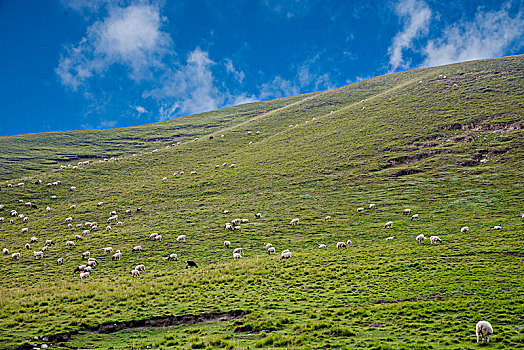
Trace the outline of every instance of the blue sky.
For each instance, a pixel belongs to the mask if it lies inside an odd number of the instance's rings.
[[[0,0],[0,135],[48,131],[118,127],[149,123],[238,104],[334,88],[379,75],[421,67],[522,53],[524,46],[524,4],[522,0],[498,1],[458,1],[402,0],[398,1],[262,0],[240,0],[230,1],[208,0],[173,1],[167,0]]]

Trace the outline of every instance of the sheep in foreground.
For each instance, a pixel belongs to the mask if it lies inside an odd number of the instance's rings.
[[[170,254],[167,260],[169,261],[170,260],[177,260],[177,254],[173,253],[174,254]]]
[[[276,254],[276,250],[275,247],[269,247],[267,250],[268,254],[270,255],[271,253]]]
[[[430,236],[430,242],[431,244],[436,243],[442,243],[442,240],[437,236]]]
[[[193,267],[198,268],[197,264],[196,263],[196,262],[188,260],[187,262],[186,260],[186,268]]]
[[[393,221],[390,221],[385,224],[385,228],[392,228],[393,226]]]
[[[230,241],[224,241],[224,247],[229,248],[231,244]]]
[[[469,232],[469,227],[462,227],[461,229],[461,233]]]
[[[415,220],[419,220],[419,214],[415,214],[413,215],[412,215],[410,220],[412,221]]]
[[[338,242],[336,245],[337,249],[347,249],[347,247],[346,243],[342,242]]]
[[[427,238],[422,234],[421,234],[417,236],[416,239],[419,244],[420,244]]]
[[[241,254],[237,253],[233,253],[233,256],[234,260],[241,259],[242,259],[242,258]]]
[[[138,277],[140,276],[140,272],[138,270],[134,269],[135,270],[131,270],[130,273],[134,279],[134,277]]]
[[[186,240],[186,235],[179,235],[176,240],[178,241],[176,242],[185,242]]]
[[[20,253],[13,253],[12,255],[12,259],[15,260],[21,259],[20,258]]]
[[[493,333],[493,329],[491,325],[488,321],[479,321],[476,325],[476,329],[477,343],[479,343],[479,336],[481,336],[483,342],[489,343],[489,335]]]
[[[291,220],[290,224],[293,225],[298,225],[299,223],[299,219],[297,218],[295,218]]]
[[[292,255],[290,251],[288,250],[286,250],[281,253],[281,260],[284,259],[291,259]]]

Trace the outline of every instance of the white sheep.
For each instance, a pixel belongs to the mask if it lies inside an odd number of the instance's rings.
[[[118,262],[121,258],[122,254],[119,252],[118,252],[114,254],[111,259],[114,260],[118,260]]]
[[[32,238],[31,236],[30,243],[33,244],[31,243],[36,243],[38,240],[38,238],[33,236]]]
[[[230,165],[230,168],[235,168],[236,164],[234,163]]]
[[[84,272],[91,272],[92,270],[92,266],[87,266],[84,268]]]
[[[358,213],[363,212],[364,212],[364,208],[362,207],[358,208],[357,207],[357,212],[360,212]]]
[[[241,248],[235,248],[233,251],[233,253],[236,253],[243,254],[243,249]]]
[[[142,249],[142,246],[136,246],[132,248],[132,252],[135,252],[142,251],[143,247]]]
[[[241,219],[241,223],[248,223],[249,221],[249,219]]]
[[[55,245],[55,243],[51,240],[46,240],[45,243],[45,245],[49,246],[51,245]]]
[[[385,224],[385,228],[392,228],[393,226],[393,221],[390,221]]]
[[[297,218],[295,218],[291,220],[290,224],[293,225],[298,225],[299,223],[299,219]]]
[[[274,246],[270,243],[264,243],[265,248],[268,248]]]
[[[78,235],[75,235],[75,240],[79,241],[77,240],[83,240],[82,236]]]
[[[198,173],[196,171],[192,171],[191,170],[190,175],[195,175]]]
[[[68,224],[68,228],[71,229],[73,228],[73,225],[72,224]]]
[[[12,259],[15,260],[21,259],[20,258],[20,253],[13,253],[12,255]]]
[[[42,251],[33,251],[33,253],[35,257],[35,259],[39,259],[37,258],[43,259],[44,255]]]
[[[413,215],[412,215],[410,220],[412,221],[415,220],[419,220],[419,214],[415,214]]]
[[[20,232],[23,234],[24,233],[28,233],[28,228],[22,228]]]
[[[155,240],[156,236],[158,236],[158,233],[151,233],[149,237],[150,240]]]
[[[376,207],[376,205],[374,204],[370,204],[369,207],[369,209],[375,209]]]
[[[109,215],[111,216],[116,215],[117,215],[117,212],[115,211],[110,211]]]
[[[83,230],[81,235],[84,236],[89,235],[91,231],[89,230]]]
[[[330,216],[326,216],[324,220],[327,221],[331,220],[333,218]]]
[[[177,254],[173,253],[174,254],[170,254],[167,260],[169,261],[170,260],[177,260]]]
[[[43,247],[41,251],[48,251],[49,249],[49,245],[48,247],[47,245]]]
[[[499,225],[497,225],[493,227],[493,230],[499,230],[503,228]]]
[[[91,252],[87,251],[83,253],[82,254],[82,259],[88,258],[90,257],[90,253]]]
[[[2,250],[3,254],[8,255],[9,254],[9,250],[6,248],[5,248]]]
[[[352,244],[351,240],[347,240],[346,244],[347,244],[348,247],[352,245]]]
[[[242,259],[242,258],[241,254],[237,253],[233,253],[233,256],[234,260],[241,259]]]
[[[162,180],[164,182],[168,180],[168,178],[167,177],[163,177]]]
[[[403,214],[403,215],[406,214],[410,214],[412,211],[412,209],[404,209]]]
[[[106,226],[106,231],[108,232],[112,230],[112,227],[110,226]]]
[[[461,233],[469,232],[469,227],[465,226],[467,227],[462,227],[461,229]]]
[[[318,244],[318,247],[319,249],[326,248],[328,247],[324,244]]]
[[[65,245],[68,246],[75,246],[75,243],[71,241],[66,241]]]
[[[75,191],[77,188],[75,186],[71,186],[70,189],[71,191]]]
[[[64,258],[58,258],[57,261],[57,265],[63,264],[64,260]]]
[[[186,240],[186,235],[179,235],[176,240],[178,242],[185,242]]]
[[[76,205],[71,205],[69,209],[76,209]]]
[[[158,241],[162,241],[162,235],[157,235],[156,237],[155,235],[155,240]]]
[[[416,239],[419,244],[421,244],[424,239],[425,241],[426,237],[422,234],[421,234],[417,236]]]
[[[256,213],[255,216],[257,218],[261,218],[261,213]]]
[[[139,277],[140,273],[138,270],[134,269],[135,270],[131,270],[130,273],[132,276],[133,277]]]
[[[392,236],[388,237],[385,239],[389,241],[390,240],[394,240],[395,238],[395,236]]]
[[[240,224],[240,223],[243,221],[239,218],[232,220],[232,223],[236,225]]]
[[[224,241],[224,247],[229,248],[230,247],[231,243],[230,241]]]
[[[346,243],[342,242],[338,242],[336,245],[337,249],[347,249],[347,247]]]
[[[238,231],[242,230],[241,226],[234,226],[233,229],[236,230],[240,230]]]
[[[25,222],[29,221],[29,218],[28,217],[24,217],[23,220],[23,222]]]
[[[105,254],[111,253],[113,252],[113,248],[111,247],[104,247],[106,248],[101,248],[101,249],[104,253]]]
[[[29,250],[30,249],[30,245],[31,244],[27,243],[25,244],[25,248]]]
[[[276,254],[276,250],[275,247],[269,247],[267,250],[268,254],[272,254],[270,253]]]
[[[81,279],[84,279],[89,278],[90,274],[89,272],[81,272],[83,273],[79,273],[81,274],[79,275]]]
[[[476,329],[477,343],[479,343],[479,336],[481,336],[483,342],[489,343],[489,335],[493,333],[493,329],[490,323],[486,321],[479,321],[476,325]]]
[[[138,264],[135,268],[135,270],[140,271],[145,271],[145,266],[141,264],[139,266]]]
[[[125,216],[126,215],[130,215],[132,213],[131,209],[128,209],[124,211]]]
[[[69,217],[65,219],[66,224],[67,223],[71,223],[73,219],[72,217]]]
[[[442,243],[442,240],[437,236],[430,236],[430,242],[431,244],[436,243]]]
[[[291,259],[292,255],[290,251],[288,250],[286,250],[281,253],[281,260],[284,259]]]
[[[98,201],[97,206],[103,206],[104,204],[104,202],[99,202]]]

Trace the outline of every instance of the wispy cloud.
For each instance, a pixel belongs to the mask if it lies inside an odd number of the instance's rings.
[[[473,21],[464,21],[448,26],[444,29],[441,37],[429,41],[423,50],[424,59],[423,66],[432,66],[477,59],[497,57],[503,55],[509,49],[520,50],[524,45],[524,14],[522,9],[512,17],[510,13],[511,3],[507,2],[497,11],[484,11],[479,8]]]
[[[392,45],[388,48],[389,62],[392,71],[396,71],[399,67],[404,68],[409,66],[410,62],[406,62],[403,52],[407,49],[412,49],[414,40],[428,33],[432,15],[432,12],[428,5],[422,0],[400,0],[395,7],[395,12],[399,17],[403,25],[403,29],[393,37]]]
[[[241,84],[245,76],[244,72],[236,70],[231,59],[227,58],[225,61],[225,65],[226,69],[227,72],[232,74],[236,80]]]
[[[129,106],[134,109],[138,112],[139,115],[145,113],[149,112],[143,107],[141,106]]]

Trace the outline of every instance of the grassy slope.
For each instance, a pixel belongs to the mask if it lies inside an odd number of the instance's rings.
[[[4,177],[16,184],[22,177],[29,185],[0,190],[0,204],[28,215],[31,221],[0,224],[2,245],[23,255],[19,263],[4,256],[0,269],[1,320],[0,347],[10,347],[34,335],[45,335],[110,321],[217,310],[239,309],[252,311],[242,324],[250,332],[233,333],[233,321],[145,331],[133,338],[128,331],[110,335],[87,334],[75,337],[69,346],[103,348],[162,347],[293,347],[472,348],[475,322],[480,319],[491,320],[495,330],[491,348],[516,348],[524,345],[521,272],[524,267],[522,164],[523,155],[524,61],[520,56],[405,72],[377,78],[322,93],[243,106],[138,128],[78,133],[68,137],[78,145],[92,137],[106,138],[102,144],[84,146],[82,156],[138,153],[116,162],[97,162],[73,171],[50,170],[38,175],[28,168],[40,166],[42,154],[27,152],[33,160],[20,159],[10,152],[11,166]],[[72,215],[75,223],[97,220],[101,227],[69,250],[63,244],[85,228],[67,229],[64,219]],[[88,281],[82,282],[70,272],[81,263],[80,254],[89,249],[101,262]],[[22,247],[34,234],[41,242],[50,238],[57,242],[40,262]],[[187,129],[192,123],[203,126],[184,138],[182,146],[163,148],[175,140],[173,124]],[[266,255],[261,242],[272,242],[279,251],[291,249],[294,259],[285,262]],[[48,134],[0,139],[4,148],[12,151],[23,141],[32,144]],[[244,260],[235,262],[222,246],[224,238],[245,249]],[[79,151],[61,141],[55,141],[48,151],[56,161],[56,148],[74,159]],[[240,232],[225,232],[221,226],[236,217],[251,219]],[[107,233],[103,229],[110,210],[117,210],[124,224]],[[124,251],[122,262],[112,262],[98,250],[107,245]],[[443,245],[416,244],[413,235],[440,235]],[[128,273],[139,262],[147,269],[140,280],[132,280]],[[49,188],[31,183],[36,177],[46,182],[62,180],[63,186]],[[197,271],[184,270],[183,259],[195,259],[202,267]],[[355,245],[346,251],[335,251],[335,243],[351,239]],[[413,222],[401,214],[408,206],[422,218]],[[138,144],[125,144],[119,140],[132,133],[140,140]],[[163,243],[145,240],[152,231],[162,233]],[[375,202],[378,209],[357,215],[356,207],[365,207]],[[143,205],[144,211],[125,216],[123,210]],[[181,256],[178,262],[166,263],[166,256],[174,251]],[[27,209],[17,199],[37,203],[40,209]],[[140,244],[145,248],[142,254],[130,254],[131,247]],[[235,169],[214,167],[223,162],[238,164]],[[225,138],[190,140],[211,133]],[[189,236],[186,244],[174,241],[180,233]],[[298,216],[302,224],[293,228],[287,223]],[[160,149],[159,153],[139,153],[136,149]],[[393,230],[383,229],[385,221],[395,221]],[[64,266],[54,265],[57,257],[66,257]],[[471,233],[460,234],[460,227],[468,225]],[[328,244],[327,250],[317,250],[318,242]],[[18,235],[22,227],[29,227],[29,234]],[[389,235],[396,235],[395,241],[383,241]],[[54,133],[59,140],[70,133]],[[501,223],[503,231],[489,229]],[[331,215],[333,220],[325,223],[324,216]],[[172,176],[184,169],[184,176]],[[50,204],[50,213],[41,209]],[[256,211],[264,215],[255,220]],[[145,141],[165,137],[162,141]]]

